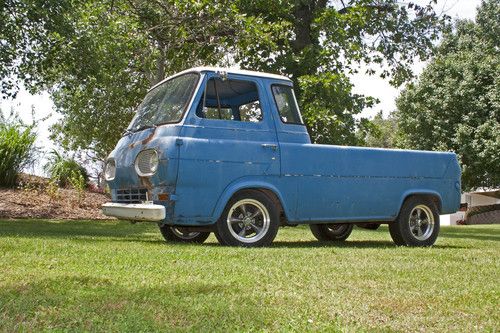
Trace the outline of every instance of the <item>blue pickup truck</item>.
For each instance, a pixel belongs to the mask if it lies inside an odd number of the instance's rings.
[[[165,239],[174,242],[204,242],[212,231],[221,244],[252,247],[271,245],[280,226],[309,225],[314,236],[320,241],[345,241],[355,226],[388,224],[391,237],[397,245],[414,246],[431,246],[439,234],[439,214],[454,213],[459,207],[461,186],[459,165],[455,154],[446,152],[412,151],[312,144],[300,114],[291,80],[284,76],[248,71],[202,67],[184,71],[166,79],[152,88],[137,109],[136,115],[106,162],[105,177],[111,190],[112,201],[102,206],[104,214],[126,220],[157,222]]]

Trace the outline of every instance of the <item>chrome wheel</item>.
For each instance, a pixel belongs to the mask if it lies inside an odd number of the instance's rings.
[[[181,239],[186,240],[191,240],[195,238],[200,235],[200,232],[190,232],[180,229],[176,227],[172,227],[170,228],[174,235]]]
[[[435,221],[434,220],[434,216],[430,208],[424,205],[419,205],[414,207],[410,214],[408,223],[409,225],[410,231],[414,237],[418,240],[423,241],[428,239],[432,235],[434,228]]]
[[[266,207],[259,201],[252,199],[242,199],[233,204],[229,210],[226,221],[229,231],[234,238],[243,243],[253,243],[258,241],[266,235],[270,226],[270,215]]]

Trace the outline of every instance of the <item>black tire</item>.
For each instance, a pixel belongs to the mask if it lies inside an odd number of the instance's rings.
[[[234,195],[227,204],[221,216],[216,224],[214,233],[216,237],[221,245],[251,247],[260,247],[270,245],[276,236],[279,226],[279,211],[273,202],[267,195],[262,192],[254,190],[243,190]]]
[[[396,220],[389,224],[389,228],[390,234],[395,244],[401,246],[430,246],[434,244],[438,236],[440,227],[439,214],[438,210],[435,204],[432,200],[422,197],[409,197],[404,203]]]
[[[342,224],[336,223],[334,224],[311,224],[310,227],[311,231],[315,237],[320,241],[345,241],[350,235],[353,229],[354,224]]]
[[[167,242],[182,243],[196,243],[200,244],[204,242],[209,236],[211,232],[192,232],[186,231],[181,228],[169,226],[168,225],[159,226],[160,231],[164,238]]]
[[[373,230],[377,230],[380,226],[382,224],[378,223],[359,223],[361,224],[357,224],[357,226],[364,229]]]

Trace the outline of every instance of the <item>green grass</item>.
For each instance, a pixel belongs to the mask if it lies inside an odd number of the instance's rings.
[[[316,242],[306,227],[281,229],[273,247],[257,249],[219,247],[212,235],[204,245],[185,245],[165,244],[155,225],[108,221],[0,220],[0,331],[7,331],[210,331],[455,331],[497,331],[500,326],[500,225],[453,227],[443,228],[435,246],[431,248],[405,248],[393,246],[386,227],[376,231],[356,229],[346,243],[341,245]]]

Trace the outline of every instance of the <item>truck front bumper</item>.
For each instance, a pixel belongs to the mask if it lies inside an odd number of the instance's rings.
[[[105,215],[115,217],[119,219],[131,220],[138,221],[151,221],[155,222],[164,220],[166,216],[166,211],[164,206],[150,203],[135,204],[131,204],[115,203],[110,202],[102,205],[102,211]]]

